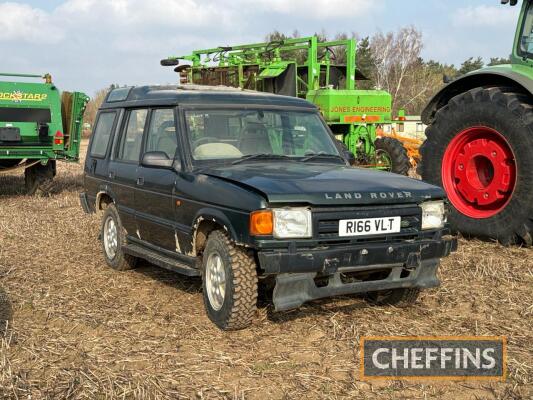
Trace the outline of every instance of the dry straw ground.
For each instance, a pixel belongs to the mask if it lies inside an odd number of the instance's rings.
[[[119,273],[107,268],[102,258],[98,240],[98,217],[83,215],[76,196],[82,185],[81,165],[61,165],[51,198],[29,198],[21,195],[22,175],[0,176],[0,322],[0,347],[0,398],[32,399],[83,398],[137,398],[141,399],[172,398],[285,398],[430,399],[434,398],[471,399],[497,398],[526,399],[533,397],[533,332],[532,326],[533,250],[501,247],[495,244],[461,240],[459,252],[444,261],[440,272],[442,287],[424,293],[416,306],[410,309],[371,307],[359,298],[347,297],[314,302],[292,312],[274,313],[268,305],[259,309],[254,326],[244,331],[225,333],[218,330],[208,320],[203,309],[199,279],[187,279],[144,263],[134,271]],[[399,382],[365,383],[358,380],[358,342],[362,335],[506,335],[509,343],[509,377],[505,383],[485,382]]]

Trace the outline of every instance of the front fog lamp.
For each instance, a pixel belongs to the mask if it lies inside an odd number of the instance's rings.
[[[286,209],[273,209],[273,236],[280,239],[291,238],[307,238],[312,237],[312,227],[311,210],[304,208],[290,208]]]
[[[435,229],[439,229],[443,227],[446,222],[446,213],[444,203],[443,201],[431,201],[420,204],[422,211],[422,223],[421,228],[422,230]]]

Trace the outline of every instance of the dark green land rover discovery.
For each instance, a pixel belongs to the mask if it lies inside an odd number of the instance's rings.
[[[315,106],[301,99],[225,88],[189,86],[143,86],[111,90],[99,111],[85,163],[85,190],[81,195],[82,207],[88,212],[103,210],[101,238],[105,260],[114,270],[132,269],[139,258],[186,275],[202,277],[205,308],[210,319],[221,329],[240,329],[249,325],[255,313],[259,286],[273,290],[272,298],[276,311],[295,308],[307,301],[337,295],[364,293],[370,301],[380,304],[408,305],[415,301],[420,290],[439,285],[436,273],[440,259],[456,249],[457,242],[447,229],[445,195],[441,188],[387,172],[349,167],[347,160],[349,156],[335,140]]]

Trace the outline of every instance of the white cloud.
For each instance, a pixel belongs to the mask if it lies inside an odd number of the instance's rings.
[[[349,17],[354,18],[363,16],[369,12],[382,7],[376,1],[368,0],[256,0],[255,5],[265,11],[291,15],[297,15],[305,17],[319,19],[341,17]],[[250,5],[249,1],[242,1]]]
[[[481,5],[476,7],[471,6],[457,9],[452,18],[452,24],[456,27],[478,27],[497,28],[507,24],[515,25],[517,20],[520,9],[518,6],[513,7],[507,6],[495,6]]]
[[[31,41],[46,40],[49,42],[56,42],[60,40],[64,37],[64,33],[62,29],[52,24],[52,19],[50,15],[44,11],[25,4],[8,2],[6,3],[0,3],[0,41],[12,41],[19,40],[28,42]]]

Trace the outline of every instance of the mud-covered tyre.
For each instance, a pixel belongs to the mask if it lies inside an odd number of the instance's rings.
[[[217,230],[209,235],[203,255],[202,264],[203,298],[206,311],[210,320],[223,330],[236,330],[246,328],[251,324],[257,308],[258,281],[255,261],[253,256],[243,248],[235,245],[223,231]]]
[[[112,268],[119,271],[123,271],[135,268],[138,260],[137,258],[123,252],[123,246],[125,242],[124,230],[117,210],[114,204],[109,204],[105,210],[102,217],[101,234],[101,242],[104,258],[107,264]]]
[[[53,179],[56,173],[55,160],[51,160],[45,165],[38,163],[30,167],[25,169],[25,190],[26,194],[31,196],[36,195],[47,195],[50,193],[53,183]]]
[[[399,288],[383,291],[371,292],[366,294],[365,298],[369,303],[376,305],[395,306],[401,308],[408,307],[414,304],[417,300],[420,293],[420,289],[416,288]]]
[[[531,247],[533,240],[533,110],[530,96],[518,93],[508,87],[474,88],[454,97],[436,113],[434,121],[426,130],[427,139],[421,147],[422,160],[418,167],[418,172],[424,180],[444,187],[451,204],[449,219],[452,228],[468,236],[473,236],[485,239],[495,239],[505,245],[517,244]]]
[[[388,171],[403,175],[407,175],[411,166],[410,160],[406,150],[402,143],[396,139],[388,137],[381,137],[376,139],[374,143],[376,152],[376,157],[378,164],[383,163],[388,163],[389,165]]]

